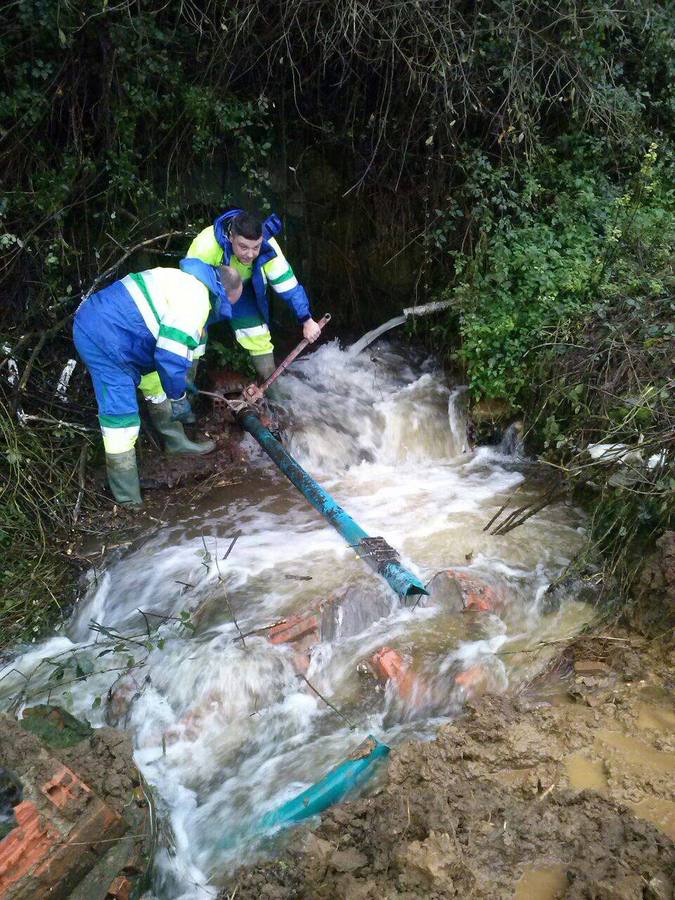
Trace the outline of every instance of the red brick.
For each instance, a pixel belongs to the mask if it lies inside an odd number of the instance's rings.
[[[459,673],[455,678],[455,683],[468,690],[472,691],[483,686],[487,680],[487,674],[485,669],[481,664],[477,664]]]
[[[32,801],[24,801],[16,807],[17,826],[0,844],[0,897],[10,896],[15,900],[41,900],[45,898],[66,898],[99,856],[103,856],[110,848],[111,842],[124,834],[128,827],[124,820],[98,797],[70,769],[54,761],[55,775],[40,788],[40,792],[46,799],[43,815]]]
[[[398,651],[388,647],[383,647],[371,657],[371,663],[378,677],[384,681],[391,681],[400,697],[405,700],[411,700],[415,696],[418,700],[421,696],[419,679],[409,670],[409,666]]]
[[[492,611],[504,605],[505,599],[503,592],[491,586],[474,575],[448,568],[447,574],[456,580],[460,588],[465,609],[474,609],[478,611]]]
[[[295,615],[272,627],[269,631],[267,636],[271,643],[275,644],[290,643],[296,643],[303,639],[312,638],[316,644],[319,640],[319,619],[317,613],[310,613],[301,615]]]
[[[89,787],[80,780],[71,770],[61,765],[52,778],[40,788],[41,792],[54,804],[62,815],[70,820],[81,814],[92,799],[93,795]]]
[[[111,883],[106,894],[106,900],[129,900],[131,894],[132,884],[129,878],[122,875],[116,877]]]
[[[4,897],[9,887],[18,881],[42,860],[61,839],[59,832],[51,826],[39,812],[36,806],[31,801],[23,801],[14,809],[17,825],[0,843],[0,897]]]

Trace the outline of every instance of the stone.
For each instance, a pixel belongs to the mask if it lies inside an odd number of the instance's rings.
[[[21,727],[40,738],[48,746],[54,748],[62,748],[72,746],[94,733],[88,722],[82,722],[60,707],[47,705],[37,705],[26,709],[20,722]]]
[[[610,667],[604,662],[597,660],[578,660],[574,662],[574,670],[577,675],[593,675],[600,676],[611,673]]]
[[[347,873],[359,870],[368,864],[368,858],[362,853],[353,848],[346,850],[335,850],[331,856],[330,861],[331,866],[337,871]]]

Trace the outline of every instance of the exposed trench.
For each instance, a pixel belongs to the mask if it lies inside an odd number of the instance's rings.
[[[330,885],[341,896],[500,896],[483,856],[458,864],[439,862],[495,842],[497,811],[511,804],[508,821],[530,823],[557,797],[552,785],[574,788],[575,771],[595,776],[599,795],[588,801],[591,819],[605,823],[607,804],[613,801],[588,745],[591,726],[583,717],[568,719],[559,672],[532,694],[530,686],[565,643],[594,618],[593,595],[566,581],[552,594],[546,590],[582,544],[583,515],[576,509],[554,504],[508,535],[491,535],[484,526],[516,488],[523,499],[536,491],[537,466],[522,456],[514,433],[500,446],[469,450],[462,408],[463,392],[447,382],[432,360],[410,359],[385,344],[354,359],[333,343],[314,353],[285,378],[284,442],[291,452],[372,535],[384,535],[432,595],[406,606],[341,541],[250,443],[229,450],[228,472],[206,492],[164,510],[148,531],[122,547],[95,572],[67,630],[18,657],[2,683],[3,696],[48,697],[96,725],[113,724],[132,735],[136,763],[155,791],[164,826],[155,862],[153,898],[212,897],[241,863],[282,852],[293,833],[265,833],[257,827],[264,815],[312,784],[371,732],[395,748],[384,786],[374,796],[328,814],[314,840],[328,842],[237,878],[237,896],[252,896],[266,877],[270,896],[328,896]],[[503,825],[500,841],[511,847],[492,867],[499,876],[542,878],[561,885],[557,856],[549,866],[545,840],[528,851]],[[66,688],[49,681],[54,659],[83,660],[89,676]],[[151,620],[145,648],[114,640],[100,649],[91,621],[120,635],[144,633]],[[666,845],[650,833],[648,858],[657,879]],[[501,694],[455,724],[466,704],[484,694]],[[489,781],[489,796],[461,813],[462,804]],[[624,695],[611,688],[607,708]],[[551,737],[550,748],[541,748],[541,734]],[[475,772],[458,764],[476,759]],[[283,868],[291,858],[295,881]],[[563,838],[552,828],[550,846]],[[493,775],[513,770],[504,783]],[[230,478],[236,460],[241,478]]]

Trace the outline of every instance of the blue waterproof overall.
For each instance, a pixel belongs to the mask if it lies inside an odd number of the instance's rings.
[[[223,304],[229,305],[216,268],[202,263],[202,268],[188,273],[175,269],[158,268],[127,276],[83,301],[75,315],[73,334],[76,347],[92,377],[106,453],[121,453],[133,448],[139,432],[140,422],[136,391],[143,376],[156,371],[164,392],[159,399],[177,399],[186,392],[186,377],[192,363],[193,353],[200,342],[210,309],[210,291],[217,299],[216,305],[221,316]]]

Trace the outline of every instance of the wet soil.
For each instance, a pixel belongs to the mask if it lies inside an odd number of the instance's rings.
[[[100,502],[83,512],[66,553],[75,562],[87,567],[116,549],[126,547],[149,530],[162,525],[168,508],[189,508],[214,489],[239,483],[246,478],[248,457],[241,443],[244,433],[225,410],[214,410],[200,421],[198,427],[187,427],[186,432],[192,440],[200,441],[210,438],[216,442],[216,449],[207,455],[166,455],[161,451],[158,440],[153,443],[151,434],[142,435],[137,448],[143,503],[140,510],[116,505],[106,486],[104,466],[92,470],[88,477],[88,488],[100,497]]]
[[[78,775],[107,805],[120,814],[124,812],[134,789],[140,782],[133,760],[133,750],[129,734],[107,727],[99,728],[70,746],[60,746],[58,741],[46,742],[23,727],[21,723],[9,716],[2,715],[0,719],[0,763],[20,778],[30,768],[34,782],[47,781],[53,774],[53,758],[57,759]]]
[[[599,900],[664,900],[671,897],[675,863],[675,712],[672,705],[673,649],[629,633],[613,632],[602,637],[582,638],[566,649],[557,660],[554,679],[541,677],[517,698],[485,696],[456,721],[440,728],[435,741],[406,743],[393,750],[384,784],[369,796],[329,810],[315,830],[298,830],[285,853],[273,861],[241,870],[220,897],[255,898],[343,898],[347,900],[462,897],[549,900],[556,898],[595,898]]]

